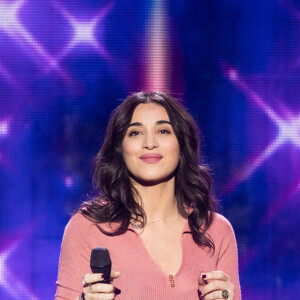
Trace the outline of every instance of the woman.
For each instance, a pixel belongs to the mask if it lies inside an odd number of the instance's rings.
[[[57,285],[56,299],[125,299],[145,300],[162,299],[182,300],[205,299],[240,299],[236,243],[231,225],[225,218],[214,212],[215,202],[210,191],[210,178],[204,166],[199,164],[199,148],[196,125],[192,118],[180,103],[170,96],[160,92],[141,92],[129,96],[113,113],[109,122],[103,146],[97,155],[93,179],[96,195],[91,201],[86,201],[72,218],[66,227],[62,244]],[[109,250],[112,262],[111,284],[101,283],[101,274],[92,274],[89,265],[91,249],[101,245]]]

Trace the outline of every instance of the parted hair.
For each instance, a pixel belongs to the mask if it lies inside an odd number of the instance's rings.
[[[178,141],[180,149],[180,160],[175,172],[175,195],[178,209],[181,215],[188,220],[189,225],[194,242],[203,248],[214,251],[214,243],[207,231],[213,220],[213,213],[216,208],[216,203],[211,191],[211,178],[200,156],[199,131],[193,118],[178,100],[163,92],[138,92],[131,95],[120,104],[112,113],[107,128],[103,144],[95,158],[93,180],[94,195],[90,200],[83,202],[78,211],[97,224],[101,232],[111,236],[124,234],[132,220],[139,222],[144,227],[147,221],[145,213],[137,200],[140,196],[130,180],[130,174],[123,159],[122,146],[123,139],[130,124],[134,110],[139,104],[154,103],[164,107],[168,115],[173,129]],[[100,223],[118,223],[111,232],[104,229]]]

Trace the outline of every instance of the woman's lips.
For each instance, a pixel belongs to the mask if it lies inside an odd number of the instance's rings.
[[[140,159],[149,164],[153,164],[159,161],[163,158],[162,155],[153,153],[154,154],[145,154],[140,156]]]

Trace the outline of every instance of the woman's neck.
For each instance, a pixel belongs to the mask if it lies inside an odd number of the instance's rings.
[[[177,211],[177,205],[175,197],[175,183],[174,178],[169,180],[152,186],[148,186],[142,185],[136,182],[135,181],[134,186],[137,190],[140,196],[141,205],[144,210],[146,214],[148,223],[156,222],[158,220],[163,220],[168,217],[172,213]]]

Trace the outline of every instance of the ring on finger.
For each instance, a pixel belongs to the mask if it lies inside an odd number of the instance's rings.
[[[228,299],[229,297],[229,292],[227,290],[223,290],[222,292],[222,296],[224,299]]]
[[[84,275],[82,278],[81,284],[82,283],[83,286],[87,284],[86,283],[84,279]]]

